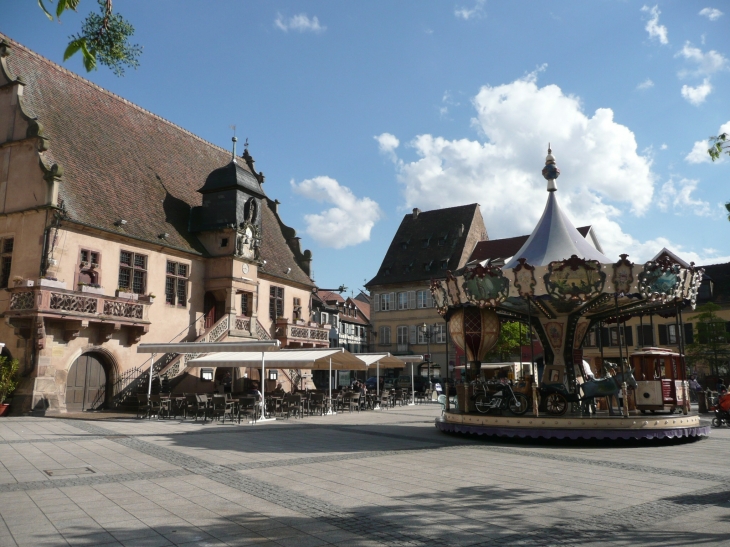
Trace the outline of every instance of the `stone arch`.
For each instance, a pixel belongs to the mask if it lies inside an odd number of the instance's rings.
[[[108,406],[113,395],[114,386],[119,375],[119,366],[112,353],[104,348],[97,346],[87,346],[76,351],[69,360],[66,370],[66,377],[64,398],[66,411],[77,411],[94,410]]]

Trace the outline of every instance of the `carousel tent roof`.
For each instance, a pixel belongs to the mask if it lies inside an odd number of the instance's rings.
[[[584,259],[597,260],[601,263],[609,263],[613,262],[594,247],[582,236],[559,206],[554,191],[550,191],[545,209],[539,222],[526,242],[503,268],[515,268],[518,264],[518,259],[523,258],[532,266],[544,266],[554,261],[559,261],[567,259],[574,255]]]

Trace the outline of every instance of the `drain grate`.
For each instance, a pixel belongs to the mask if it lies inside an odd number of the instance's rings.
[[[44,470],[44,472],[50,477],[62,477],[82,475],[88,475],[97,473],[91,468],[89,467],[83,467],[79,468],[64,468],[60,469]]]

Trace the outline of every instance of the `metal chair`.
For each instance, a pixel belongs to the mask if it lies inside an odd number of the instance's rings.
[[[249,417],[254,424],[258,418],[258,411],[260,407],[256,398],[254,397],[243,397],[239,399],[236,411],[238,422],[240,424],[242,416]]]
[[[137,393],[137,399],[138,403],[137,416],[138,420],[143,414],[145,417],[149,415],[150,411],[149,399],[147,393]]]

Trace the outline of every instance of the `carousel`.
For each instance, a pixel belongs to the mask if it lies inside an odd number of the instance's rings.
[[[603,370],[595,374],[584,364],[581,347],[590,328],[610,322],[621,326],[631,317],[658,314],[680,316],[684,307],[694,308],[703,271],[692,264],[687,268],[667,258],[636,265],[623,253],[616,262],[603,254],[581,235],[557,203],[557,179],[560,173],[550,148],[542,174],[547,181],[548,200],[541,219],[521,249],[501,267],[488,262],[470,263],[463,269],[447,273],[446,278],[432,281],[431,288],[438,311],[447,321],[452,341],[464,352],[467,361],[464,382],[457,386],[457,405],[453,408],[447,399],[444,413],[435,424],[443,432],[534,438],[605,439],[659,439],[707,436],[710,428],[689,412],[688,384],[682,373],[671,376],[672,414],[646,414],[646,409],[664,408],[664,400],[652,407],[638,400],[647,390],[648,377],[635,378],[650,350],[630,363],[629,348],[620,346],[618,363],[603,362]],[[498,340],[501,323],[515,321],[527,324],[542,342],[544,364],[539,379],[534,354],[526,375],[518,382],[486,382],[481,361]],[[660,370],[684,369],[683,347],[677,356],[662,356],[675,364]],[[604,410],[596,410],[596,400],[603,401]],[[614,413],[613,401],[621,402]]]

